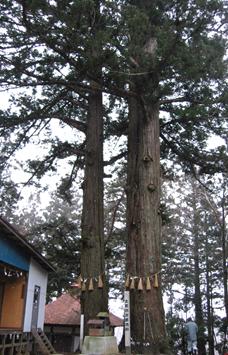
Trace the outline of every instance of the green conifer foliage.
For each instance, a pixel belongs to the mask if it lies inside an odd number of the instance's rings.
[[[148,251],[156,262],[156,267],[160,269],[160,227],[159,220],[160,180],[160,159],[159,134],[161,145],[161,156],[181,165],[182,169],[188,172],[212,173],[225,170],[226,151],[222,148],[216,151],[206,151],[207,139],[213,133],[224,137],[227,133],[227,90],[225,53],[226,2],[218,0],[123,0],[113,1],[77,0],[72,1],[24,0],[13,1],[3,0],[0,5],[0,60],[1,64],[0,83],[2,91],[13,90],[9,109],[0,111],[0,133],[2,148],[1,166],[5,167],[16,150],[27,145],[28,141],[43,132],[42,144],[50,144],[50,149],[43,159],[30,160],[28,168],[31,173],[40,177],[50,171],[55,173],[58,167],[55,161],[70,158],[71,172],[68,179],[71,184],[78,168],[83,168],[86,150],[87,118],[91,108],[89,103],[92,96],[106,93],[110,95],[110,107],[104,108],[105,138],[110,134],[119,136],[127,132],[129,140],[128,164],[135,169],[128,169],[128,221],[136,220],[138,243],[142,246],[141,212],[145,211],[148,230],[153,230],[152,237],[149,242],[157,247]],[[161,319],[158,329],[152,324],[155,338],[148,336],[148,352],[156,354],[164,348],[165,338],[161,293],[158,297],[158,313],[154,316],[155,303],[151,309],[151,319]],[[60,121],[60,126],[70,126],[75,132],[75,142],[50,137],[52,120]],[[128,121],[122,110],[117,120],[110,118],[114,102],[124,100],[129,109]],[[150,174],[156,181],[148,184],[146,165],[141,171],[143,157],[150,160]],[[132,327],[136,343],[140,337],[140,326]],[[132,269],[143,268],[144,259],[140,257],[142,264]],[[138,303],[134,299],[135,309],[141,311]],[[92,55],[94,47],[99,49],[97,55]],[[146,348],[141,341],[140,345],[146,353]],[[147,197],[138,203],[142,195]],[[145,180],[150,193],[145,188]],[[135,312],[135,320],[140,319]],[[99,15],[96,10],[100,4]]]

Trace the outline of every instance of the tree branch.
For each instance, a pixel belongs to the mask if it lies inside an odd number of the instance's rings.
[[[109,161],[104,161],[104,166],[112,165],[114,163],[120,159],[124,157],[126,157],[127,153],[127,151],[124,151],[117,155],[112,157]]]

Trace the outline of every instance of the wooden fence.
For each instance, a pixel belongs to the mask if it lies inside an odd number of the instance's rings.
[[[0,330],[0,355],[8,355],[25,354],[25,355],[29,354],[32,350],[34,342],[34,339],[31,333],[27,332],[21,332],[4,330]]]

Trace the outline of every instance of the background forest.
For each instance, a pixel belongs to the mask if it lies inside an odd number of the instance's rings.
[[[16,225],[55,267],[56,272],[49,276],[48,301],[68,290],[85,267],[87,256],[83,250],[90,222],[97,227],[92,231],[94,236],[103,236],[105,255],[96,272],[98,276],[104,265],[110,297],[122,299],[126,274],[126,259],[130,268],[127,250],[129,243],[129,223],[132,201],[131,192],[138,181],[144,178],[139,167],[134,165],[134,155],[139,162],[136,147],[143,141],[143,165],[158,164],[151,170],[154,180],[147,189],[152,196],[160,191],[156,170],[161,182],[161,199],[157,214],[162,221],[161,230],[162,266],[159,272],[162,279],[162,291],[166,305],[166,322],[170,342],[175,354],[179,350],[186,354],[186,342],[182,328],[187,316],[194,315],[199,326],[199,354],[206,355],[205,344],[210,355],[225,346],[227,339],[228,298],[227,279],[228,161],[227,78],[226,45],[227,5],[225,1],[210,0],[194,1],[128,1],[40,1],[4,1],[0,5],[1,110],[0,115],[0,214]],[[154,121],[159,122],[158,143],[154,133],[145,129]],[[151,145],[157,153],[153,157],[143,140],[147,133],[152,141]],[[93,222],[92,210],[101,211]],[[157,263],[152,255],[149,264]]]
[[[165,297],[166,321],[170,340],[175,351],[181,350],[184,354],[186,350],[186,341],[183,329],[186,319],[191,315],[201,317],[198,321],[202,326],[202,342],[207,341],[211,349],[209,354],[214,354],[216,349],[223,347],[227,337],[227,304],[225,299],[227,290],[227,285],[225,277],[227,268],[226,261],[227,195],[227,176],[221,174],[202,180],[176,170],[172,176],[163,180],[162,215],[163,219],[162,236],[162,265],[163,293]],[[47,256],[58,272],[49,275],[48,292],[48,301],[71,289],[71,285],[78,278],[80,261],[80,216],[82,207],[80,192],[72,190],[72,197],[70,201],[60,194],[55,193],[51,200],[47,201],[44,208],[33,192],[26,200],[26,206],[16,207],[7,211],[4,207],[0,212],[9,218],[17,226],[21,226],[21,230],[42,253]],[[124,273],[126,254],[125,210],[124,176],[118,177],[106,185],[105,226],[105,245],[106,265],[109,281],[110,298],[122,299],[124,287]]]

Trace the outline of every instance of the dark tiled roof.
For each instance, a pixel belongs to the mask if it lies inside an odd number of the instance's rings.
[[[45,306],[45,324],[50,324],[75,325],[80,324],[80,303],[78,299],[66,293],[61,296],[51,303],[50,303]]]
[[[60,325],[80,325],[80,303],[79,299],[73,296],[68,293],[65,293],[54,301],[50,303],[45,306],[45,324]],[[116,327],[117,326],[123,326],[123,320],[111,313],[109,313],[110,322],[112,326]]]

